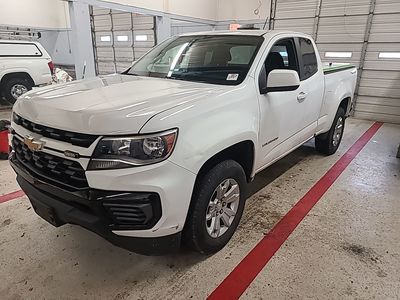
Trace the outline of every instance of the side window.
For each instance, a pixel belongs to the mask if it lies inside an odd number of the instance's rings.
[[[301,70],[300,79],[303,80],[307,79],[315,74],[318,70],[318,65],[314,47],[311,41],[311,40],[304,38],[300,38],[298,39],[299,43],[299,52],[301,57],[300,62],[301,60]]]
[[[274,44],[269,53],[266,59],[265,64],[266,73],[267,77],[272,70],[277,69],[285,69],[294,70],[299,73],[297,54],[295,48],[294,39],[283,39]]]

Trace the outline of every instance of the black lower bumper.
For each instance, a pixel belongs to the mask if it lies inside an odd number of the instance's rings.
[[[84,192],[70,192],[37,179],[22,168],[17,162],[11,159],[10,162],[17,174],[17,180],[22,189],[28,197],[36,213],[50,223],[57,227],[67,223],[79,225],[101,236],[113,244],[120,247],[140,254],[149,255],[162,255],[176,250],[180,248],[181,232],[172,235],[154,238],[145,238],[121,236],[113,233],[113,226],[112,221],[101,206],[101,199],[105,198],[109,199],[112,192],[96,190],[91,190]]]

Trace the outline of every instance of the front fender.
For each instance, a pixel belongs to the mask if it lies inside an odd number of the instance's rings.
[[[239,87],[230,87],[228,91],[221,94],[215,97],[204,98],[194,103],[177,107],[159,114],[154,117],[141,129],[140,133],[148,133],[176,127],[179,129],[177,141],[174,151],[169,160],[174,163],[196,174],[207,160],[221,151],[233,145],[246,140],[252,141],[256,150],[258,143],[258,122],[259,110],[254,88],[246,84]]]

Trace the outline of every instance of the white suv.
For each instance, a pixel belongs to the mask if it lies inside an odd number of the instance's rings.
[[[53,70],[54,66],[49,55],[40,43],[36,42],[11,40],[0,40],[0,92],[12,105],[20,95],[32,89],[33,86],[45,85],[51,83]]]

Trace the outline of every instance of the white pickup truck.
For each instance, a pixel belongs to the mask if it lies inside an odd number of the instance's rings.
[[[259,172],[314,137],[317,150],[326,155],[334,154],[341,141],[346,117],[351,109],[357,74],[356,68],[348,65],[324,69],[314,42],[307,34],[281,31],[240,30],[189,34],[172,38],[155,47],[124,73],[47,87],[29,92],[18,99],[13,110],[11,163],[17,174],[17,180],[29,198],[37,214],[56,226],[68,223],[77,224],[98,234],[115,244],[139,253],[158,254],[178,248],[182,241],[201,253],[216,252],[226,245],[238,226],[245,204],[246,185]]]
[[[51,83],[53,70],[54,66],[49,55],[40,43],[36,42],[13,40],[0,40],[0,96],[3,95],[9,102],[13,104],[19,96],[36,86],[45,85]]]

